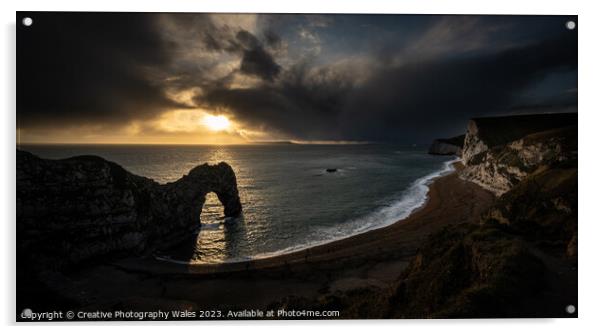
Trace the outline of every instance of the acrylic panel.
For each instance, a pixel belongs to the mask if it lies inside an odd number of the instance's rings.
[[[17,12],[17,145],[16,149],[17,321],[356,319],[577,317],[577,16],[530,15],[435,15]]]

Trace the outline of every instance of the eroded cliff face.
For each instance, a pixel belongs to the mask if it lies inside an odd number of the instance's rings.
[[[241,214],[242,210],[238,194],[235,174],[230,166],[223,162],[214,166],[204,164],[193,169],[178,181],[163,185],[157,183],[152,180],[129,173],[119,165],[94,156],[83,156],[60,160],[41,159],[28,152],[17,151],[17,224],[18,262],[46,270],[59,270],[89,260],[103,256],[114,256],[147,253],[175,242],[186,236],[199,226],[201,210],[208,192],[215,192],[224,206],[224,214],[228,217],[235,217]]]
[[[507,317],[561,317],[572,316],[564,311],[566,306],[577,303],[577,169],[576,160],[569,159],[553,165],[541,165],[501,196],[496,201],[481,217],[479,221],[449,226],[431,236],[421,247],[409,266],[403,273],[392,297],[390,308],[392,317],[424,318]]]
[[[463,147],[462,156],[462,160],[465,165],[467,165],[467,163],[472,157],[488,150],[488,147],[480,137],[479,134],[479,128],[474,120],[470,120],[467,126],[467,130]]]
[[[566,312],[566,305],[577,305],[577,136],[576,115],[527,115],[474,120],[469,123],[463,151],[464,168],[459,171],[462,178],[480,185],[498,195],[493,204],[476,218],[452,221],[444,228],[431,234],[421,246],[393,286],[383,291],[365,287],[329,295],[315,300],[295,298],[284,300],[276,305],[290,308],[339,309],[348,317],[391,318],[491,318],[514,317],[575,317]]]
[[[514,141],[493,147],[489,147],[480,137],[478,126],[472,121],[469,125],[462,157],[465,167],[460,174],[460,178],[476,183],[500,196],[510,190],[527,176],[539,168],[551,167],[564,162],[577,159],[577,127],[573,126],[533,133]]]

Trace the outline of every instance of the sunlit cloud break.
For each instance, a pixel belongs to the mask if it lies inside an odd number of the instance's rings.
[[[17,82],[18,125],[20,142],[190,143],[241,143],[284,140],[301,143],[352,143],[375,142],[426,143],[434,136],[452,135],[462,132],[468,118],[514,112],[528,113],[545,106],[547,111],[577,111],[576,35],[565,28],[566,16],[529,16],[329,15],[243,14],[39,13],[39,22],[44,22],[45,28],[29,30],[17,47],[24,79]],[[102,25],[109,19],[112,26]]]

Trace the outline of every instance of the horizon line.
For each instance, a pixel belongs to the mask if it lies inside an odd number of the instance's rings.
[[[123,142],[119,143],[109,142],[34,142],[26,142],[16,143],[16,147],[23,146],[33,146],[37,145],[41,146],[62,145],[105,145],[124,146],[128,145],[139,146],[236,146],[271,145],[269,144],[280,145],[284,144],[293,145],[354,145],[377,144],[382,142],[366,141],[302,141],[292,140],[290,141],[260,141],[236,143],[138,143],[133,143]],[[409,145],[416,145],[414,144],[406,144]]]

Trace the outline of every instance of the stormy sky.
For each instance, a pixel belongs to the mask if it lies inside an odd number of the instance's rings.
[[[21,142],[204,143],[234,143],[264,140],[335,141],[366,141],[410,143],[428,143],[431,139],[463,133],[468,118],[502,114],[577,111],[577,29],[567,30],[565,23],[577,17],[559,16],[455,16],[421,15],[143,14],[127,13],[21,13],[17,15],[18,24],[26,15],[33,19],[33,26],[17,26],[17,125]],[[207,115],[224,116],[230,121],[228,126],[219,130],[203,123]]]

